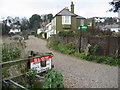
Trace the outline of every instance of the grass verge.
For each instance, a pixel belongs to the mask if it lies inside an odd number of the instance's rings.
[[[50,47],[56,50],[57,51],[58,51],[64,54],[71,55],[84,59],[89,61],[93,61],[99,63],[107,64],[113,66],[115,66],[120,65],[120,58],[115,56],[111,57],[105,56],[91,55],[87,56],[86,57],[85,52],[80,53],[79,54],[78,49],[76,49],[74,44],[72,43],[61,43],[57,41],[49,41],[48,43],[48,47]]]

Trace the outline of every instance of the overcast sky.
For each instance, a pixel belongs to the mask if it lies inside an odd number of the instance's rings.
[[[34,14],[39,14],[39,15],[43,14],[47,14],[52,13],[54,15],[64,8],[67,7],[70,9],[71,0],[1,0],[0,3],[0,18],[9,16],[16,17],[14,16],[25,17],[29,18]],[[106,11],[110,9],[112,6],[109,5],[109,2],[113,1],[111,0],[72,0],[75,6],[75,13],[79,15],[87,18],[92,17],[98,16],[99,17],[116,17],[118,16],[117,13],[107,12]]]

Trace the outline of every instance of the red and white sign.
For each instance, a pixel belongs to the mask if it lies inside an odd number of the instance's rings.
[[[30,68],[32,69],[36,69],[38,74],[39,73],[40,73],[47,70],[53,68],[51,67],[52,65],[52,57],[54,56],[48,55],[50,56],[46,56],[34,58],[30,59]],[[42,61],[46,61],[46,66],[44,67],[41,66]]]
[[[42,61],[45,60],[53,58],[52,57],[50,54],[49,56],[45,56],[36,58],[31,59],[30,61],[31,63],[34,62]]]

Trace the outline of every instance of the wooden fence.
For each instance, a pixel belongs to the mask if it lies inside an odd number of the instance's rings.
[[[11,79],[24,74],[29,70],[29,59],[27,59],[29,58],[25,59],[10,61],[1,63],[2,67],[2,79],[4,80]]]
[[[22,77],[27,75],[30,76],[27,74],[25,74],[29,71],[30,67],[30,59],[36,58],[39,57],[44,57],[50,55],[54,55],[50,53],[46,53],[46,54],[39,56],[28,56],[31,58],[19,59],[21,60],[16,60],[5,62],[0,63],[0,66],[2,66],[2,81],[4,84],[5,85],[9,84],[5,81],[8,81],[12,83],[18,87],[22,88],[23,89],[28,90],[28,89],[14,81],[12,80],[17,80],[17,78],[21,76]],[[41,79],[45,79],[45,78],[38,75],[34,75],[38,78]],[[9,85],[7,86],[3,86],[4,88],[7,87],[7,89],[9,89]],[[25,77],[24,84],[26,81],[25,80],[27,80],[26,77]]]
[[[24,74],[26,74],[26,72],[28,72],[30,68],[30,59],[38,57],[39,56],[35,56],[35,57],[28,58],[17,60],[16,60],[5,62],[0,63],[0,67],[2,64],[2,80],[5,80],[14,78],[20,76]],[[52,54],[47,53],[49,54],[45,54],[40,56],[39,57],[51,55]]]

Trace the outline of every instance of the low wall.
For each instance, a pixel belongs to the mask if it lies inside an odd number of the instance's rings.
[[[65,42],[66,43],[73,42],[75,44],[76,48],[78,48],[82,50],[86,49],[86,47],[88,44],[88,43],[92,45],[98,45],[99,47],[96,53],[97,55],[112,56],[120,56],[120,37],[111,37],[107,36],[103,37],[93,36],[80,38],[78,37],[66,37],[55,35],[51,37],[50,40],[53,40],[58,41],[62,43]]]

